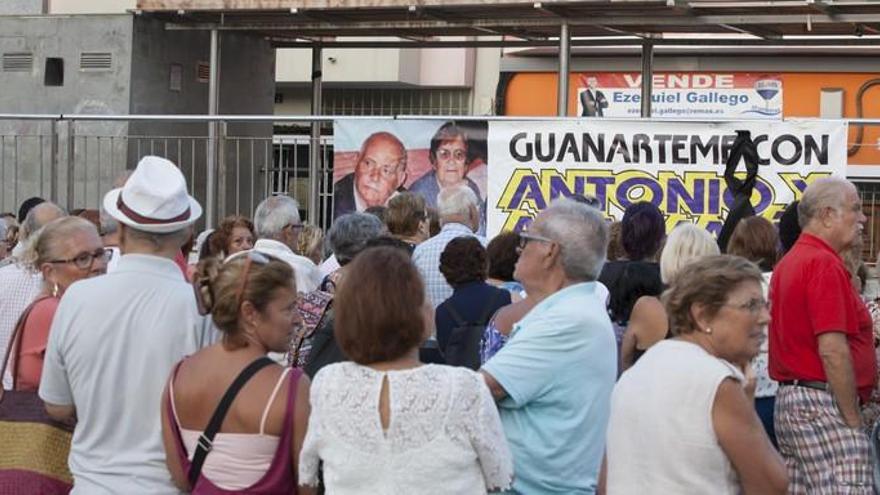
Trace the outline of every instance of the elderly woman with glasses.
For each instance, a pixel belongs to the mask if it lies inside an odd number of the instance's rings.
[[[12,343],[12,373],[15,390],[38,390],[42,372],[43,358],[46,351],[51,324],[61,298],[68,287],[76,281],[105,273],[109,255],[103,244],[93,223],[78,217],[62,217],[51,222],[35,233],[24,258],[27,264],[42,274],[44,282],[42,292],[23,314],[16,328],[18,332]]]
[[[773,447],[754,409],[755,380],[748,363],[759,351],[770,316],[762,288],[763,276],[758,267],[741,257],[725,255],[703,257],[683,268],[663,296],[673,338],[659,342],[619,379],[612,395],[606,447],[607,492],[651,494],[682,493],[779,493],[786,493],[788,480],[784,463]]]

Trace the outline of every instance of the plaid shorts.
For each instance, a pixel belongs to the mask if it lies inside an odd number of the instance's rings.
[[[777,392],[775,408],[775,427],[780,452],[785,461],[790,481],[788,494],[850,494],[873,495],[873,460],[868,436],[860,429],[852,429],[844,423],[830,392],[795,386],[781,386]]]

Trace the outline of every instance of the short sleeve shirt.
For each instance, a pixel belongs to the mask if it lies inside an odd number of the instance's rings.
[[[185,280],[178,266],[170,260],[147,255],[129,254],[121,257],[117,269],[112,273],[76,282],[65,292],[52,321],[39,390],[40,397],[47,403],[75,406],[78,419],[73,435],[69,463],[74,479],[74,494],[105,494],[118,493],[161,494],[178,493],[167,470],[161,432],[160,398],[174,364],[187,355],[195,353],[206,339],[202,334],[206,327],[198,313],[193,289]]]
[[[610,411],[610,396],[617,374],[617,354],[614,333],[603,303],[596,295],[596,281],[569,286],[545,299],[514,327],[509,341],[497,354],[486,362],[483,369],[498,381],[509,395],[498,403],[503,426],[514,457],[515,473],[514,489],[520,493],[595,493],[599,468],[604,451],[605,433]]]
[[[769,370],[771,378],[778,381],[798,380],[828,381],[818,350],[818,335],[829,332],[842,332],[846,334],[854,367],[857,388],[863,400],[868,398],[876,380],[876,358],[873,346],[872,322],[867,309],[851,283],[851,279],[839,255],[823,240],[807,233],[802,233],[795,245],[774,269],[770,284],[771,320],[769,326]]]

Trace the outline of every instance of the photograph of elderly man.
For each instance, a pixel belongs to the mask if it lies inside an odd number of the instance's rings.
[[[466,176],[470,164],[473,160],[474,154],[470,148],[472,144],[471,135],[461,126],[454,122],[447,122],[438,129],[431,139],[428,157],[433,169],[421,177],[412,184],[409,190],[424,197],[428,206],[436,209],[438,192],[442,189],[464,183],[476,194],[478,198],[482,197],[479,186]]]
[[[406,151],[402,142],[394,135],[388,132],[376,132],[366,138],[358,155],[355,170],[338,181],[334,187],[334,202],[335,208],[334,217],[355,211],[363,211],[372,206],[384,206],[386,202],[398,192],[403,192],[402,187],[406,178]]]

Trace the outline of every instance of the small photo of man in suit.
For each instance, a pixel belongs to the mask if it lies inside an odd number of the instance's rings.
[[[597,78],[592,76],[585,78],[582,75],[581,80],[586,82],[586,89],[579,94],[582,109],[581,116],[592,117],[604,117],[604,109],[608,107],[608,102],[603,92],[597,89],[598,83]]]

